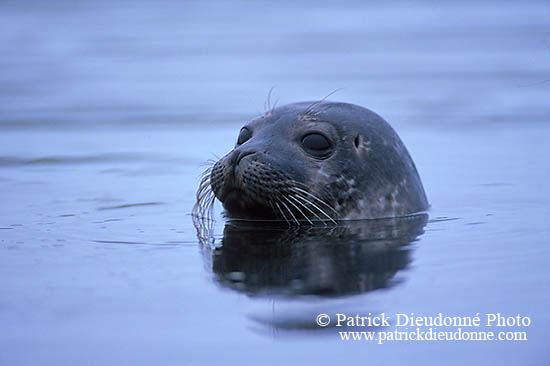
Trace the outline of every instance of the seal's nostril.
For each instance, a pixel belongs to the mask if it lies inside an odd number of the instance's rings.
[[[235,165],[238,165],[242,159],[246,156],[251,155],[255,153],[254,151],[240,151],[236,156]]]

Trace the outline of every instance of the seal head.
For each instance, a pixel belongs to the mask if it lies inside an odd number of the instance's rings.
[[[220,160],[205,174],[197,195],[197,207],[204,209],[215,201],[211,193],[222,202],[228,217],[237,219],[258,220],[284,220],[292,223],[362,219],[403,216],[427,210],[428,203],[421,181],[414,163],[400,138],[386,121],[370,110],[353,104],[320,101],[295,103],[276,108],[246,124],[240,131],[235,148]]]

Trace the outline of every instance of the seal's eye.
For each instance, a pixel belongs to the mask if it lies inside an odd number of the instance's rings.
[[[241,145],[252,137],[252,132],[247,127],[243,127],[240,131],[237,142],[238,145]]]
[[[319,133],[311,133],[306,135],[302,139],[302,145],[306,152],[316,157],[323,158],[328,156],[332,151],[332,147],[331,143],[329,139],[323,135]]]

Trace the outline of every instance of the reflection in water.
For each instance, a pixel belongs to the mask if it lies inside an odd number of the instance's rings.
[[[212,257],[204,259],[211,264],[217,280],[223,286],[252,295],[279,295],[286,296],[313,295],[331,297],[363,293],[376,289],[392,286],[395,281],[391,281],[396,272],[406,267],[410,260],[410,249],[407,245],[416,239],[422,232],[429,215],[423,214],[408,217],[374,220],[366,220],[341,223],[335,227],[302,227],[294,228],[246,222],[230,222],[226,224],[221,247],[203,253]]]

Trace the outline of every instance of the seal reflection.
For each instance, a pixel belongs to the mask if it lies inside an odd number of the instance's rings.
[[[393,286],[396,282],[393,278],[398,271],[407,267],[410,262],[411,244],[421,234],[428,219],[428,214],[395,218],[341,222],[335,227],[291,227],[273,224],[236,221],[229,221],[225,227],[221,246],[211,251],[202,251],[209,257],[204,259],[211,263],[216,281],[222,286],[254,296],[273,296],[294,297],[306,295],[312,295],[324,297],[337,297],[364,293],[377,289]]]

